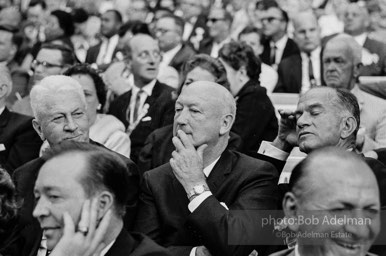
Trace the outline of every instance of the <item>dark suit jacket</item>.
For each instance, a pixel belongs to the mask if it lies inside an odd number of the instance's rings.
[[[15,170],[13,178],[18,195],[23,199],[23,204],[20,210],[20,219],[18,225],[20,225],[22,230],[19,235],[23,238],[24,242],[22,255],[36,255],[41,239],[42,231],[38,222],[32,215],[35,204],[35,200],[33,191],[38,174],[40,169],[45,162],[43,158],[39,157],[27,163]],[[130,189],[130,196],[127,203],[126,210],[126,214],[124,218],[126,228],[130,230],[132,227],[137,211],[137,204],[140,179],[136,165],[131,160],[120,154],[115,153],[124,160],[128,168],[128,171],[131,178],[128,186]],[[89,142],[102,147],[104,146],[95,142],[91,141]]]
[[[197,18],[196,22],[193,24],[193,28],[192,31],[187,40],[187,43],[191,45],[194,49],[198,50],[199,45],[201,41],[209,36],[208,29],[206,22],[207,20],[206,15],[200,14]]]
[[[173,134],[173,125],[168,125],[161,128],[157,129],[150,134],[146,140],[145,144],[141,151],[139,155],[138,162],[138,167],[141,173],[155,168],[169,162],[170,159],[175,148],[172,142]],[[241,140],[240,136],[230,131],[230,136],[228,144],[227,149],[232,150],[237,150],[241,145]]]
[[[383,42],[378,41],[374,39],[367,37],[363,46],[366,49],[371,53],[377,55],[379,59],[377,62],[371,63],[373,64],[363,66],[361,69],[360,75],[363,76],[382,76],[386,75],[386,44]]]
[[[283,54],[280,62],[284,60],[286,58],[292,55],[299,55],[300,53],[300,51],[297,45],[293,40],[289,38],[283,52]],[[261,55],[260,56],[261,60],[268,65],[272,65],[274,63],[270,63],[270,49],[271,51],[269,40],[267,40],[264,44],[264,49]]]
[[[203,54],[205,54],[210,55],[212,50],[213,44],[213,38],[209,37],[206,37],[201,41],[199,46],[198,53]]]
[[[232,131],[240,136],[242,140],[242,144],[238,151],[245,154],[250,154],[250,152],[256,152],[258,149],[262,140],[272,141],[276,137],[278,129],[278,122],[275,113],[275,109],[266,93],[266,89],[260,86],[258,81],[250,80],[241,89],[236,96],[236,104],[237,108],[236,113],[236,118],[231,130]]]
[[[228,234],[230,239],[238,239],[246,244],[248,243],[247,239],[256,236],[248,236],[250,230],[261,232],[262,228],[256,228],[256,218],[251,225],[249,213],[256,217],[258,210],[276,209],[278,200],[277,183],[278,179],[277,172],[273,166],[266,162],[257,160],[240,153],[226,150],[221,156],[207,179],[208,185],[213,195],[204,200],[192,214],[188,208],[189,201],[183,187],[175,177],[169,163],[145,173],[140,198],[139,211],[136,223],[135,229],[146,234],[160,244],[169,248],[173,255],[188,255],[193,247],[203,245],[214,255],[247,255],[254,250],[253,246],[247,246],[229,245]],[[225,203],[229,210],[222,206],[220,202]]]
[[[298,55],[293,55],[286,58],[281,61],[278,67],[278,82],[273,92],[288,93],[300,93],[302,85],[302,60],[300,54]],[[323,77],[322,51],[321,50],[320,63],[321,71],[320,69],[321,78],[321,83],[324,84]]]
[[[112,246],[108,251],[105,256],[121,256],[125,255],[136,256],[166,256],[170,255],[165,248],[160,246],[150,239],[144,235],[139,233],[128,233],[124,228],[122,230],[116,239]]]
[[[171,66],[177,70],[179,72],[180,72],[185,62],[189,59],[196,54],[195,50],[190,46],[187,44],[183,44],[182,47],[173,58],[169,64],[169,66]]]
[[[156,129],[172,123],[174,116],[174,100],[172,94],[174,89],[157,81],[152,91],[152,95],[147,98],[145,103],[149,104],[149,108],[148,113],[143,120],[147,117],[151,117],[151,120],[145,121],[141,121],[131,134],[130,136],[131,142],[131,159],[137,163],[138,155],[144,144],[146,139],[150,133]],[[128,108],[129,108],[131,96],[131,91],[129,91],[120,96],[113,101],[110,106],[109,113],[115,116],[124,123],[125,127],[129,126],[126,114]]]
[[[11,113],[6,107],[0,117],[0,145],[2,145],[0,151],[0,164],[12,175],[13,170],[27,162],[38,157],[42,141],[32,126],[32,118],[18,113],[12,112]]]

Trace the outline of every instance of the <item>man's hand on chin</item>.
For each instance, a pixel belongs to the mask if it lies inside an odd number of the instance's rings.
[[[200,185],[206,185],[206,178],[203,172],[204,167],[203,164],[203,153],[207,145],[203,144],[196,149],[186,134],[186,133],[181,130],[177,130],[177,135],[173,137],[172,141],[175,147],[175,151],[172,152],[172,158],[170,159],[170,163],[173,170],[174,175],[184,188],[187,194],[192,191],[195,186]]]

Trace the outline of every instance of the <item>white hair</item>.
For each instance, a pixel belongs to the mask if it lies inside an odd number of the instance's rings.
[[[329,40],[326,44],[325,49],[330,44],[332,44],[341,43],[345,45],[347,50],[349,50],[352,56],[353,60],[353,64],[356,65],[361,63],[362,55],[362,48],[356,41],[353,37],[345,33],[342,33],[335,36]]]
[[[8,89],[6,96],[7,97],[11,94],[12,90],[12,86],[13,84],[11,75],[10,71],[6,65],[4,64],[0,64],[0,84],[3,85],[3,84],[7,85]]]
[[[40,121],[39,117],[40,117],[42,113],[45,113],[47,100],[54,95],[58,94],[64,91],[74,91],[78,93],[81,100],[85,107],[87,107],[86,101],[82,87],[76,80],[68,76],[60,75],[55,75],[51,76],[48,76],[41,80],[38,84],[34,85],[30,93],[31,103],[32,110],[35,118]]]

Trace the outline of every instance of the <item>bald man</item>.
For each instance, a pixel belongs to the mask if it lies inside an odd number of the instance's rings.
[[[373,38],[369,36],[370,17],[368,12],[366,8],[362,6],[357,3],[351,3],[345,8],[344,17],[344,32],[354,37],[357,43],[362,47],[362,62],[364,66],[361,68],[360,75],[363,76],[382,76],[386,75],[386,44]]]
[[[133,74],[134,84],[131,90],[123,94],[113,101],[110,106],[109,113],[115,116],[124,123],[131,140],[131,159],[135,162],[137,162],[139,152],[143,146],[146,139],[149,134],[156,129],[172,123],[174,108],[174,101],[172,95],[173,89],[167,85],[160,82],[156,79],[159,71],[159,67],[161,59],[161,53],[157,41],[149,35],[141,34],[137,34],[126,44],[127,56],[126,63]]]
[[[380,231],[380,206],[379,191],[376,178],[372,171],[364,161],[355,154],[336,148],[325,148],[313,152],[294,169],[290,181],[290,191],[286,193],[283,202],[283,207],[286,217],[295,221],[288,221],[288,228],[294,232],[299,232],[304,235],[298,237],[295,248],[276,253],[270,256],[279,256],[283,255],[292,256],[296,255],[307,256],[346,255],[354,255],[359,256],[368,255],[367,252]],[[312,220],[312,223],[301,222],[301,218]],[[361,219],[366,221],[361,223]],[[343,220],[339,222],[335,220]]]
[[[300,55],[292,55],[282,60],[278,67],[278,72],[279,80],[273,92],[296,93],[303,93],[307,91],[311,88],[322,84],[321,46],[321,31],[316,17],[313,12],[309,11],[299,12],[293,19],[294,33],[293,41],[294,39],[300,50]]]
[[[275,209],[278,201],[277,180],[277,171],[269,163],[249,157],[243,154],[226,150],[230,130],[235,119],[236,103],[230,92],[220,85],[212,82],[197,81],[185,87],[176,101],[173,131],[173,143],[175,147],[170,163],[161,166],[145,173],[140,199],[140,208],[136,222],[138,231],[145,233],[158,243],[168,248],[173,255],[248,255],[254,250],[253,246],[241,246],[229,245],[228,239],[234,234],[241,234],[247,230],[257,228],[249,225],[247,219],[249,211]],[[237,216],[234,211],[242,212],[247,216]]]

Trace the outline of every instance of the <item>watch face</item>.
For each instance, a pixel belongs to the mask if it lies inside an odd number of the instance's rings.
[[[205,189],[204,186],[198,186],[194,187],[194,189],[195,193],[199,194],[203,193]]]

